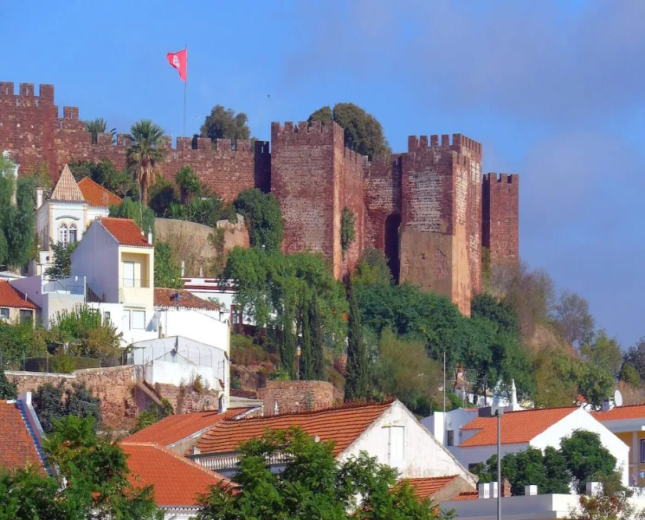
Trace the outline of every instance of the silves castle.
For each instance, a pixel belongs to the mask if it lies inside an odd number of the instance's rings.
[[[274,194],[281,205],[285,228],[284,252],[310,251],[321,251],[331,262],[335,276],[340,278],[353,268],[366,248],[376,248],[385,251],[395,277],[450,296],[464,314],[469,314],[471,294],[482,289],[482,248],[488,248],[492,266],[508,266],[518,262],[519,180],[517,175],[482,174],[482,144],[461,134],[408,137],[408,151],[370,160],[344,148],[344,130],[336,124],[285,122],[271,124],[271,142],[259,142],[218,140],[215,148],[208,138],[177,137],[174,149],[170,137],[166,137],[167,157],[162,167],[164,175],[171,178],[181,166],[190,165],[203,183],[227,201],[232,201],[241,190],[255,187]],[[55,102],[53,85],[40,85],[37,96],[33,84],[20,84],[17,95],[13,83],[2,82],[0,86],[0,149],[10,151],[24,173],[44,163],[55,180],[64,164],[71,160],[111,160],[117,168],[124,168],[128,143],[127,135],[119,134],[114,145],[110,135],[100,135],[95,145],[80,119],[78,107],[63,107],[62,118]],[[356,238],[344,255],[341,248],[341,212],[346,206],[354,213]]]

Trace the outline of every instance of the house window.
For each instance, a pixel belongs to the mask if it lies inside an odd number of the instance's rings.
[[[29,323],[33,322],[33,311],[31,310],[27,310],[21,309],[20,312],[20,323],[24,323],[29,322]]]
[[[123,287],[130,288],[135,287],[135,267],[134,262],[123,262]]]
[[[447,430],[447,446],[454,446],[454,430]]]
[[[404,426],[388,426],[389,444],[389,465],[395,465],[404,461],[405,454],[404,443],[405,445]]]
[[[641,439],[640,443],[640,459],[641,463],[645,463],[645,439]]]
[[[139,310],[131,310],[132,329],[145,329],[145,311]]]
[[[0,308],[0,319],[2,319],[6,321],[9,321],[9,316],[10,311],[9,308]]]
[[[64,244],[62,245],[67,245],[68,241],[68,229],[67,225],[63,223],[64,224],[60,224],[59,229],[59,243]]]
[[[69,242],[74,244],[77,240],[77,228],[75,224],[71,224],[69,228]]]

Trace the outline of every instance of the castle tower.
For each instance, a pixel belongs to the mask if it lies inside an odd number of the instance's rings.
[[[408,137],[408,153],[402,155],[400,251],[400,280],[420,285],[425,289],[448,295],[464,315],[470,315],[470,301],[473,294],[481,290],[481,172],[482,148],[480,143],[459,134],[453,134],[451,143],[449,135],[435,136]]]
[[[503,173],[498,176],[496,173],[489,173],[483,176],[482,193],[482,245],[490,251],[491,266],[511,266],[519,263],[519,176],[515,174],[508,175]]]

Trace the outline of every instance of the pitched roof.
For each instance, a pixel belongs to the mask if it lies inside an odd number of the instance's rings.
[[[407,481],[414,490],[415,494],[421,499],[432,498],[436,493],[450,484],[457,478],[456,474],[451,476],[417,478],[407,479],[401,482]]]
[[[18,404],[14,401],[0,400],[0,469],[6,469],[11,470],[23,468],[28,464],[34,465],[39,468],[40,472],[44,474],[44,465],[36,446],[36,442],[28,430],[27,424]]]
[[[147,240],[140,229],[132,219],[105,217],[101,217],[96,219],[116,240],[120,245],[144,247],[153,247]]]
[[[77,184],[85,200],[92,206],[106,207],[112,204],[117,205],[121,203],[121,199],[117,196],[105,188],[94,181],[89,177],[83,177]]]
[[[634,419],[645,419],[645,404],[641,403],[639,404],[616,407],[608,411],[598,411],[591,414],[595,419],[601,422]]]
[[[168,449],[154,443],[142,443],[122,442],[121,447],[128,456],[127,463],[131,473],[130,480],[133,485],[141,488],[150,485],[154,485],[155,500],[158,506],[198,506],[198,495],[207,493],[212,486],[222,483],[226,485],[229,481],[222,476]]]
[[[221,307],[212,303],[209,301],[196,296],[187,290],[179,289],[155,288],[154,293],[154,305],[157,307],[173,307],[177,305],[173,297],[179,293],[179,308],[192,308],[215,311],[219,310]]]
[[[506,413],[501,417],[502,444],[524,443],[528,442],[551,426],[580,408],[574,406],[569,407],[527,410]],[[462,430],[481,430],[472,437],[459,445],[460,448],[467,447],[493,445],[497,444],[497,417],[477,417],[463,427]]]
[[[333,451],[334,455],[338,455],[351,445],[369,426],[391,406],[392,402],[371,404],[355,404],[309,412],[287,414],[265,417],[222,421],[198,440],[196,446],[202,454],[235,452],[241,442],[247,441],[253,438],[262,436],[265,430],[283,430],[293,427],[299,427],[308,434],[318,436],[321,441],[332,441],[336,443]]]
[[[169,416],[156,423],[133,434],[125,438],[123,442],[150,442],[165,446],[169,446],[181,440],[213,427],[219,422],[225,419],[230,419],[247,412],[249,408],[231,409],[221,414],[216,411],[206,411]]]
[[[475,500],[479,498],[479,494],[478,491],[472,491],[470,492],[464,492],[460,493],[457,497],[452,500],[456,501],[471,500]]]
[[[6,280],[0,280],[0,307],[7,307],[29,309],[36,309],[35,304],[26,298],[21,292],[16,289]]]
[[[67,164],[66,164],[54,188],[50,197],[50,200],[56,201],[73,202],[84,202],[85,199]]]

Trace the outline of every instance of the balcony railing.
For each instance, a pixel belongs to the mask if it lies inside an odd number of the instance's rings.
[[[150,288],[150,280],[146,278],[139,278],[123,277],[121,280],[121,287],[125,289],[132,288]]]

